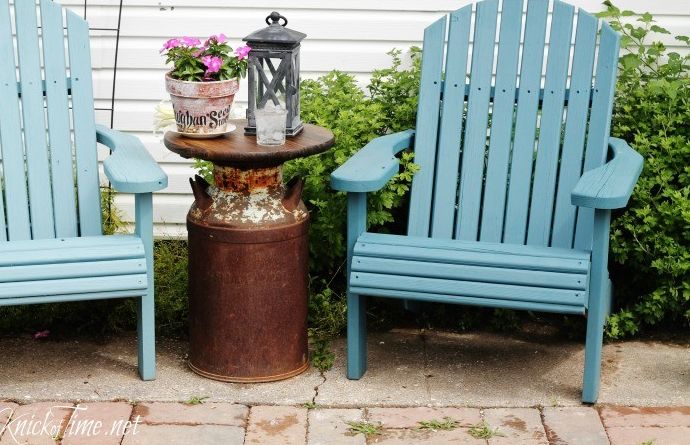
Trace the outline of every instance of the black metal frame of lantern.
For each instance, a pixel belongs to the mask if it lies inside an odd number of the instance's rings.
[[[275,105],[279,105],[287,109],[286,130],[286,136],[295,136],[302,130],[303,126],[300,117],[300,79],[299,75],[300,65],[300,41],[305,38],[306,34],[286,28],[287,19],[279,13],[274,11],[266,19],[268,27],[254,32],[243,39],[252,48],[248,56],[248,94],[247,125],[245,129],[245,134],[256,134],[255,110],[262,108],[270,101]]]

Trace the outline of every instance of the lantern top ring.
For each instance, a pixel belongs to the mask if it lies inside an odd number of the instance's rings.
[[[288,24],[288,21],[286,17],[275,11],[273,11],[270,15],[266,17],[265,21],[267,25],[279,24],[280,25],[284,27]],[[279,23],[281,19],[285,22],[281,24]]]

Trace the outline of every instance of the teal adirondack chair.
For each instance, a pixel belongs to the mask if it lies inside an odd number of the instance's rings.
[[[17,305],[126,297],[138,297],[139,372],[143,380],[155,379],[155,362],[152,221],[152,192],[167,187],[167,177],[137,139],[95,124],[88,24],[74,13],[66,10],[66,29],[62,7],[50,0],[40,0],[40,16],[34,0],[15,0],[14,5],[19,77],[18,81],[14,64],[15,50],[8,0],[0,0],[0,98],[2,106],[0,124],[0,305]],[[102,232],[97,147],[97,141],[112,149],[112,155],[104,161],[104,170],[114,188],[122,192],[135,193],[136,226],[134,235],[104,236]]]
[[[447,17],[441,18],[425,29],[416,129],[383,136],[371,142],[331,175],[331,187],[348,193],[348,378],[359,379],[366,370],[365,300],[371,296],[583,315],[587,317],[583,402],[595,402],[598,396],[603,329],[612,298],[607,266],[611,209],[625,207],[642,168],[643,159],[622,140],[609,137],[620,38],[609,26],[583,11],[565,3],[553,1],[551,25],[548,29],[549,0],[528,0],[523,36],[523,0],[504,0],[499,14],[497,0],[484,0],[451,13],[444,58]],[[380,189],[398,170],[397,153],[413,145],[420,170],[413,179],[407,237],[366,232],[366,193]],[[495,37],[498,31],[497,62],[494,66]],[[542,63],[547,71],[542,84]]]

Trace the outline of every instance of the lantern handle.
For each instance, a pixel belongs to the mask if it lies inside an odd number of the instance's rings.
[[[285,27],[288,23],[288,21],[286,17],[275,11],[273,11],[270,15],[266,17],[265,21],[267,25],[278,24],[280,24],[280,19],[284,20],[284,22],[281,26]]]

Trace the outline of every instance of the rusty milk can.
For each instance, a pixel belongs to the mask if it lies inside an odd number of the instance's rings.
[[[282,163],[287,160],[326,151],[333,143],[333,135],[329,130],[306,124],[304,131],[279,147],[259,147],[254,136],[246,136],[236,131],[220,138],[205,140],[186,139],[174,133],[165,134],[165,143],[168,148],[184,156],[211,160],[214,164],[214,184],[209,184],[199,176],[190,181],[196,199],[187,216],[189,244],[189,306],[190,344],[189,365],[194,372],[213,379],[234,382],[263,382],[284,379],[301,373],[308,368],[307,332],[308,238],[309,213],[301,200],[302,180],[296,179],[285,185],[282,176]],[[234,122],[240,129],[245,122]]]

